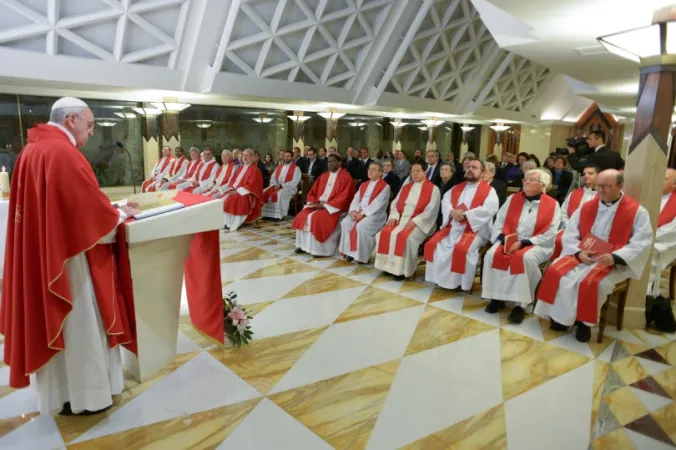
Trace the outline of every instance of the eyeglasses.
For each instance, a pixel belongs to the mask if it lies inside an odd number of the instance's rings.
[[[73,116],[81,120],[87,125],[88,129],[89,130],[93,129],[95,125],[95,122],[93,121],[89,121],[85,119],[78,115],[74,114]]]

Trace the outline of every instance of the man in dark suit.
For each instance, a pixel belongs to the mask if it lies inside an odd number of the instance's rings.
[[[494,164],[490,162],[483,163],[484,168],[482,174],[482,180],[485,182],[490,184],[495,190],[499,200],[499,205],[502,206],[506,200],[507,190],[507,184],[501,180],[496,177],[496,169]]]
[[[402,181],[393,171],[393,161],[387,159],[382,162],[384,175],[383,176],[383,180],[387,182],[390,187],[392,195],[392,199],[396,197],[401,187]]]
[[[318,151],[318,160],[322,161],[324,164],[325,166],[328,162],[328,158],[327,151],[325,148],[321,148],[321,146]]]
[[[500,180],[507,184],[508,180],[507,173],[514,165],[512,162],[512,157],[512,153],[503,150],[502,157],[502,161],[500,167],[496,168],[495,174],[495,178]]]
[[[565,199],[573,181],[573,174],[565,169],[566,163],[565,157],[559,156],[555,158],[554,169],[552,173],[552,182],[553,186],[556,186],[556,192],[554,196],[561,205]]]
[[[438,187],[441,185],[441,180],[439,158],[439,153],[435,150],[431,150],[427,152],[426,157],[428,167],[425,172],[426,178]]]
[[[610,169],[623,170],[625,163],[620,154],[606,147],[606,135],[604,131],[600,130],[595,130],[590,133],[587,138],[588,147],[595,150],[585,158],[581,157],[585,155],[579,156],[575,154],[575,148],[569,147],[570,153],[568,157],[568,161],[573,169],[581,173],[585,166],[591,165],[595,165],[599,167],[601,171]]]
[[[347,170],[353,179],[358,179],[359,163],[358,159],[354,156],[354,148],[350,147],[347,150],[347,156],[342,162],[342,167]]]
[[[370,158],[368,148],[363,146],[360,150],[361,159],[359,161],[359,170],[357,174],[357,179],[361,182],[368,181],[368,166],[374,161]]]
[[[314,148],[310,148],[308,151],[308,156],[305,166],[300,170],[304,173],[309,174],[312,180],[316,180],[319,176],[327,170],[326,165],[322,161],[317,158],[316,152]]]

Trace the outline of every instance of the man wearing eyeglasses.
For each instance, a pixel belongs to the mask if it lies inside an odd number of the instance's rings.
[[[94,116],[87,104],[78,99],[67,97],[59,100],[52,107],[49,123],[37,125],[28,131],[28,143],[19,156],[12,178],[2,297],[0,304],[0,331],[5,337],[5,363],[10,366],[9,383],[12,388],[29,387],[29,374],[35,374],[39,410],[43,415],[61,409],[62,415],[98,413],[112,407],[112,396],[122,393],[124,382],[119,345],[133,345],[134,336],[129,325],[130,319],[117,274],[113,245],[117,227],[128,217],[139,213],[135,204],[116,209],[101,190],[89,163],[79,150],[93,134]]]

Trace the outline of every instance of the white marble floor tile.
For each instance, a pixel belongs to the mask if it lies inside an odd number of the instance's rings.
[[[366,285],[353,288],[345,289],[319,294],[278,300],[259,313],[254,319],[255,335],[256,340],[314,328],[332,324],[349,305],[365,290]]]
[[[398,448],[502,403],[503,399],[501,375],[500,344],[499,329],[491,331],[406,357],[402,361],[367,446],[369,450]]]
[[[496,327],[499,327],[500,323],[500,314],[491,314],[486,312],[482,306],[481,308],[467,312],[460,313],[465,316]],[[489,304],[486,302],[486,306]]]
[[[629,438],[634,444],[638,450],[674,450],[674,447],[641,434],[629,429],[625,428],[624,430]]]
[[[300,254],[295,254],[295,250],[294,252],[294,255],[290,257],[292,259],[301,262],[306,262],[311,259],[313,258],[313,256],[309,254],[304,253]]]
[[[347,277],[355,281],[367,284],[371,284],[382,272],[377,270],[374,270],[371,272],[358,275],[354,275]]]
[[[10,370],[9,366],[5,366],[5,367],[0,368],[0,386],[8,386],[9,384]],[[0,355],[4,355],[4,353],[0,353]]]
[[[184,354],[202,350],[202,348],[189,338],[181,331],[179,329],[177,339],[177,354]]]
[[[591,361],[582,366],[532,389],[505,403],[505,413],[508,448],[522,450],[585,450],[589,449],[591,413],[595,362]]]
[[[548,342],[549,344],[563,348],[591,358],[595,358],[590,348],[588,343],[582,343],[578,341],[575,337],[575,333],[567,333],[567,334],[552,340]]]
[[[404,292],[399,293],[399,295],[418,301],[425,304],[427,303],[435,287],[431,286],[427,288],[420,289]]]
[[[641,344],[645,345],[639,338],[630,332],[626,329],[619,331],[613,326],[609,326],[604,330],[604,335],[618,340],[622,340],[637,344]]]
[[[37,394],[34,387],[34,383],[32,385],[26,388],[17,390],[1,398],[0,399],[0,419],[6,419],[38,411],[37,410]]]
[[[382,363],[402,357],[424,309],[424,305],[332,325],[301,358],[296,364],[278,383],[269,394],[272,394]]]
[[[330,272],[338,275],[347,277],[351,273],[359,267],[355,264],[347,267],[341,267],[329,269],[326,270]]]
[[[225,290],[232,290],[237,292],[239,304],[249,304],[277,300],[306,281],[315,276],[317,272],[304,272],[294,274],[266,277],[248,280],[238,280],[224,287]]]
[[[503,326],[503,328],[512,332],[526,336],[538,341],[544,341],[542,330],[537,317],[532,317],[525,320],[520,324],[517,325],[513,324],[508,324]]]
[[[671,366],[650,360],[640,357],[636,357],[637,360],[646,371],[649,375],[653,376],[665,371],[671,368]]]
[[[130,429],[228,405],[260,397],[260,393],[207,353],[203,352],[177,369],[109,416],[106,420],[95,426],[79,437],[74,442],[81,442]]]
[[[230,256],[234,255],[243,251],[248,250],[248,247],[243,247],[239,248],[230,248],[220,249],[220,258],[226,258]]]
[[[380,283],[380,282],[375,285],[374,286],[380,289],[395,293],[397,293],[404,283],[404,281],[387,281]]]
[[[451,298],[446,300],[430,303],[430,306],[436,307],[457,314],[461,314],[463,306],[464,301],[464,297],[460,296],[455,298]]]
[[[669,339],[661,336],[646,332],[645,330],[639,329],[633,329],[632,332],[635,335],[646,344],[651,347],[657,347],[665,344],[669,342]]]
[[[218,446],[217,450],[331,450],[332,447],[295,419],[265,397],[240,424],[229,437]]]
[[[276,264],[281,258],[271,258],[269,259],[255,260],[238,262],[226,263],[221,263],[221,281],[232,281],[240,279],[265,267]]]
[[[653,394],[642,390],[637,388],[631,387],[631,390],[646,408],[650,412],[656,411],[673,402],[671,400],[659,395]]]
[[[597,360],[604,361],[602,362],[610,363],[612,359],[612,357],[614,350],[617,341],[613,341],[597,358]]]
[[[335,259],[331,257],[325,257],[323,258],[318,258],[312,261],[304,261],[304,263],[310,266],[320,269],[326,269],[332,265],[336,262],[336,259]]]
[[[54,419],[51,415],[40,415],[4,436],[0,440],[0,448],[5,449],[38,450],[66,449],[65,444]]]

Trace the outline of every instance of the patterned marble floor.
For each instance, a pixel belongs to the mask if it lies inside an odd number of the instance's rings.
[[[490,448],[531,449],[671,449],[676,448],[676,336],[638,330],[609,330],[603,344],[579,344],[571,334],[552,332],[544,320],[529,315],[521,326],[508,325],[505,313],[494,317],[483,312],[485,303],[479,298],[454,294],[424,283],[422,265],[415,280],[396,282],[369,266],[359,266],[331,258],[316,259],[293,253],[294,233],[284,221],[223,234],[221,248],[224,291],[234,290],[255,316],[253,324],[257,339],[241,350],[216,348],[192,329],[183,309],[176,362],[142,386],[127,376],[127,388],[105,415],[67,418],[37,415],[34,391],[8,389],[8,367],[0,367],[0,448],[31,449],[259,449],[263,450],[348,449],[467,449]]]

